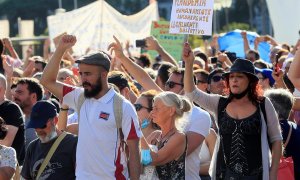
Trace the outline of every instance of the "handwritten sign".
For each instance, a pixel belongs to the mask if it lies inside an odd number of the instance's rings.
[[[155,37],[158,41],[161,46],[173,57],[178,61],[180,61],[181,60],[183,44],[184,40],[184,35],[182,35],[178,34],[178,35],[169,33],[169,29],[170,23],[167,21],[153,21],[152,25],[151,26],[151,35]],[[149,51],[150,56],[153,58],[154,58],[157,53],[153,51]]]
[[[211,35],[212,33],[212,25],[213,11],[213,7],[214,1],[212,0],[173,0],[172,11],[171,15],[170,28],[170,33],[175,34],[184,34],[205,35]]]

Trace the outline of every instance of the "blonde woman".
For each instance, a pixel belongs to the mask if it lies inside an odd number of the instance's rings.
[[[160,137],[157,138],[158,146],[158,152],[152,151],[149,146],[152,140],[147,141],[143,137],[141,142],[142,148],[142,163],[147,165],[148,164],[156,166],[156,170],[159,178],[163,180],[166,179],[170,180],[174,179],[179,180],[185,180],[185,161],[187,145],[186,135],[181,131],[185,120],[180,119],[183,115],[184,112],[190,111],[191,105],[188,100],[179,95],[172,92],[162,92],[156,96],[155,95],[152,113],[153,122],[158,124],[160,127],[162,132]]]

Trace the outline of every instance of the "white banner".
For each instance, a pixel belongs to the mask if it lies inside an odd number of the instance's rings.
[[[108,46],[113,40],[113,34],[123,42],[130,40],[132,44],[137,39],[142,39],[150,35],[151,25],[152,21],[155,21],[159,19],[157,3],[156,2],[152,3],[146,8],[138,13],[130,16],[126,16],[121,14],[107,3],[103,0],[100,0],[79,9],[49,17],[47,19],[48,21],[49,35],[51,39],[64,32],[77,36],[77,42],[73,49],[78,56],[84,54],[87,48],[106,50]]]
[[[7,20],[0,20],[0,38],[10,37],[9,36],[9,21]]]
[[[213,7],[214,1],[212,0],[173,0],[172,11],[171,15],[170,28],[170,33],[177,34],[184,34],[205,35],[211,35],[212,33],[212,27]]]
[[[298,0],[284,0],[286,1],[278,0],[266,0],[268,7],[269,12],[273,27],[274,31],[274,36],[276,40],[280,43],[287,43],[291,45],[295,45],[295,44],[299,38],[300,22],[300,10],[299,12],[300,5],[300,1]]]

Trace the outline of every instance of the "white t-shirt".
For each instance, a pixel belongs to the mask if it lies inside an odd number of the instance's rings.
[[[104,180],[119,179],[128,179],[128,171],[126,159],[126,154],[120,146],[120,138],[118,138],[118,133],[114,116],[113,99],[116,92],[111,88],[105,95],[98,99],[90,98],[86,98],[81,108],[80,113],[79,132],[76,159],[76,179],[83,179],[96,180],[100,179]],[[136,111],[131,103],[127,100],[123,100],[122,130],[124,135],[124,140],[140,138],[142,134],[139,125]],[[79,95],[83,92],[83,88],[77,88],[66,86],[63,87],[63,102],[71,108],[75,109],[78,102]]]
[[[185,132],[194,132],[201,135],[205,137],[209,134],[209,130],[211,125],[211,119],[209,113],[204,110],[200,108],[195,106],[196,107],[193,107],[191,112],[186,114],[185,116],[188,116],[189,121],[185,128]],[[200,167],[200,156],[201,144],[189,155],[186,158],[186,162],[185,179],[189,180],[200,179],[199,173]]]

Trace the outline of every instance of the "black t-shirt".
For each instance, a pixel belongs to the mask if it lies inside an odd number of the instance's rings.
[[[54,180],[61,179],[67,180],[71,180],[75,179],[76,152],[77,141],[77,137],[71,134],[67,134],[65,138],[62,140],[40,177],[40,179]],[[21,174],[25,179],[36,179],[37,174],[40,167],[44,159],[48,153],[53,144],[57,138],[56,138],[46,143],[42,143],[38,138],[30,143],[27,150],[24,163]]]
[[[0,117],[2,117],[7,125],[11,125],[17,127],[18,129],[16,135],[12,144],[12,146],[16,151],[19,164],[22,164],[24,159],[25,152],[24,143],[25,145],[24,126],[24,121],[25,123],[24,117],[22,111],[18,105],[11,101],[7,100],[0,105]]]

